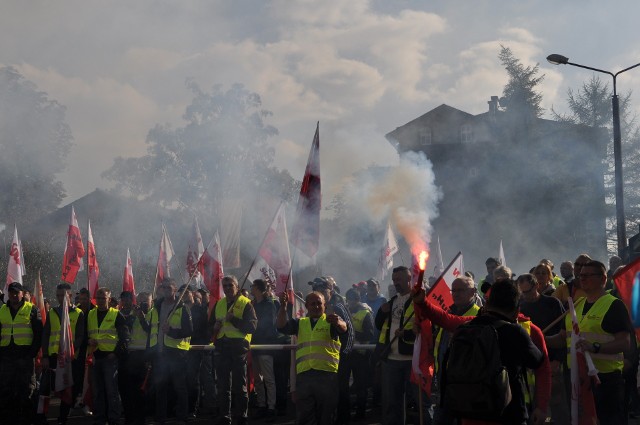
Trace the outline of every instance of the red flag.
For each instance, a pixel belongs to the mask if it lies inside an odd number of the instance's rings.
[[[72,369],[72,364],[75,354],[73,343],[73,339],[69,316],[69,301],[68,296],[64,296],[61,310],[60,325],[60,336],[58,353],[57,358],[57,365],[55,375],[55,389],[62,401],[68,404],[72,404],[73,400],[72,393],[73,384]]]
[[[416,338],[414,345],[412,361],[412,369],[410,377],[411,382],[419,386],[419,388],[429,396],[431,395],[431,383],[433,378],[434,372],[433,341],[432,330],[432,326],[430,321],[426,319],[420,322],[420,333]]]
[[[319,123],[318,123],[311,148],[305,172],[300,191],[297,208],[297,218],[294,226],[292,230],[292,244],[304,253],[309,257],[313,257],[317,252],[319,245],[319,232],[321,201],[320,156],[319,155]]]
[[[197,264],[204,251],[204,247],[203,242],[197,220],[195,217],[193,222],[191,239],[188,246],[186,265],[187,279],[191,278],[197,288],[202,288],[203,278],[198,269]]]
[[[263,242],[259,249],[256,259],[248,275],[250,280],[263,279],[269,284],[274,285],[276,294],[280,294],[293,288],[290,278],[291,266],[291,260],[288,239],[286,224],[284,203],[280,204],[273,221],[266,234]],[[290,297],[290,302],[293,302],[292,293]]]
[[[72,284],[74,283],[78,272],[83,269],[83,258],[85,254],[85,249],[83,244],[79,227],[73,206],[72,205],[70,222],[67,235],[67,240],[64,253],[62,272],[62,276],[61,279],[66,282]]]
[[[428,301],[446,311],[451,304],[453,304],[453,299],[451,295],[451,287],[454,280],[458,277],[463,276],[464,272],[463,257],[461,252],[459,252],[447,267],[443,273],[432,286],[428,292],[427,297]]]
[[[123,277],[122,292],[127,291],[132,293],[133,304],[136,304],[136,298],[135,285],[132,268],[132,260],[131,262],[129,247],[127,253],[126,263],[124,269]]]
[[[576,344],[579,340],[580,332],[579,326],[572,298],[568,298],[570,312],[572,320],[572,328],[570,344],[570,361],[571,383],[571,421],[572,425],[594,425],[598,423],[594,399],[592,389],[598,376],[593,377],[589,375],[585,353],[577,348]]]
[[[8,285],[14,282],[23,283],[23,277],[26,273],[24,262],[24,257],[21,242],[18,236],[17,228],[14,224],[14,234],[10,251],[7,270],[7,276],[4,290],[4,294],[8,294]]]
[[[156,277],[155,283],[157,287],[165,278],[170,277],[170,262],[174,255],[174,251],[170,240],[164,224],[162,226],[162,237],[160,242],[159,253],[157,264]]]
[[[633,310],[632,301],[632,293],[634,280],[637,273],[640,272],[640,256],[633,261],[616,272],[613,276],[613,280],[620,296],[630,314]],[[636,335],[640,340],[640,328],[636,328]]]
[[[224,276],[222,254],[222,250],[218,231],[216,231],[213,238],[203,253],[198,264],[199,271],[202,275],[205,286],[210,293],[209,302],[209,313],[213,306],[222,296],[222,292],[221,281]]]
[[[96,255],[96,251],[91,228],[89,221],[88,225],[87,240],[87,247],[88,257],[87,261],[88,265],[88,288],[90,293],[91,299],[95,299],[97,291],[99,287],[98,279],[100,273]]]
[[[38,276],[35,284],[34,293],[35,304],[40,312],[42,320],[43,325],[45,324],[47,315],[46,314],[45,306],[44,301],[43,289],[40,275],[40,271],[38,271]]]

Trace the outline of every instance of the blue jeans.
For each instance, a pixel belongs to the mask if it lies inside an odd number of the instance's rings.
[[[406,408],[407,400],[411,398],[417,402],[419,400],[418,387],[414,384],[410,382],[411,364],[411,360],[392,360],[388,359],[382,362],[383,405],[383,425],[404,425],[406,422]],[[424,391],[422,394],[423,425],[431,425],[432,421],[432,407],[430,399]]]

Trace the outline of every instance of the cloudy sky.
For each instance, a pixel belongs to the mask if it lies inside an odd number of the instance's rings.
[[[66,203],[107,184],[100,176],[116,156],[138,156],[144,154],[146,132],[158,122],[181,126],[181,117],[191,98],[184,81],[190,77],[207,89],[218,83],[226,87],[238,82],[261,95],[264,108],[274,112],[269,122],[281,131],[272,141],[277,151],[277,166],[289,169],[294,177],[301,179],[316,121],[320,120],[323,181],[329,191],[335,191],[344,176],[370,164],[394,164],[399,160],[383,135],[442,103],[473,113],[483,112],[491,95],[500,95],[507,77],[497,58],[501,44],[510,47],[525,64],[539,64],[546,77],[543,85],[544,107],[562,109],[567,88],[576,88],[591,75],[575,67],[553,67],[544,60],[549,53],[563,53],[575,62],[616,71],[640,61],[640,46],[635,38],[640,6],[636,1],[522,1],[303,0],[161,1],[43,1],[3,0],[0,6],[0,66],[12,66],[65,107],[75,141],[63,180],[69,194]],[[640,85],[640,71],[634,70],[619,78],[618,90],[629,91]]]

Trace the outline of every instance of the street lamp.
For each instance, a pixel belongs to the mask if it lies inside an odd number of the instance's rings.
[[[624,69],[616,73],[574,63],[569,62],[569,58],[559,54],[552,54],[547,57],[548,62],[555,65],[570,65],[610,75],[613,79],[612,113],[613,117],[614,168],[615,186],[616,213],[617,235],[618,255],[623,258],[624,253],[627,246],[626,227],[624,211],[623,178],[621,151],[621,136],[619,106],[619,100],[616,89],[616,79],[619,74],[640,66],[640,63],[634,65]]]

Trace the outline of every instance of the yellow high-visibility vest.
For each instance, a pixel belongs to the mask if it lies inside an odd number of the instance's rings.
[[[116,326],[116,319],[119,313],[117,309],[113,308],[109,308],[99,327],[97,315],[98,309],[95,308],[89,311],[87,326],[88,326],[88,334],[90,339],[94,339],[98,341],[97,350],[104,352],[114,352],[118,341],[118,336]]]
[[[341,344],[339,338],[332,340],[331,333],[331,326],[326,320],[326,314],[323,314],[318,320],[313,328],[311,326],[311,319],[307,317],[299,319],[298,340],[296,351],[296,372],[301,373],[312,369],[330,372],[337,373],[339,362]]]
[[[59,315],[53,307],[49,311],[50,334],[49,338],[48,353],[50,355],[58,353],[60,338],[60,329],[61,327]],[[69,311],[69,317],[72,334],[75,338],[76,324],[82,311],[78,308],[74,308]]]
[[[606,343],[614,340],[614,336],[606,332],[602,329],[602,322],[611,305],[617,298],[607,293],[598,299],[591,307],[587,313],[583,315],[584,303],[581,303],[575,307],[577,317],[579,322],[580,334],[585,339],[590,342]],[[590,355],[597,370],[601,373],[608,373],[616,371],[622,371],[624,357],[623,352],[612,354],[595,353],[591,352]],[[570,334],[572,330],[572,319],[568,314],[565,320],[567,333]],[[571,339],[567,337],[568,359],[569,368],[571,367],[570,360],[570,349]]]
[[[28,346],[32,344],[33,340],[33,332],[30,317],[33,306],[33,304],[25,301],[22,306],[17,312],[14,319],[11,315],[10,309],[7,303],[0,308],[0,323],[1,327],[0,336],[0,346],[3,347],[9,346],[12,336],[15,345],[22,346]]]
[[[251,334],[246,334],[238,329],[225,319],[228,310],[227,303],[227,298],[225,297],[217,301],[215,308],[215,318],[223,322],[222,326],[216,338],[220,339],[224,337],[228,338],[245,339],[249,342],[251,342]],[[242,295],[238,295],[231,308],[234,318],[242,319],[244,311],[248,303],[250,305],[250,300]]]

